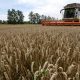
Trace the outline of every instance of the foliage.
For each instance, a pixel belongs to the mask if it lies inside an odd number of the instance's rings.
[[[15,9],[11,9],[13,10],[8,10],[8,18],[7,16],[8,20],[8,23],[11,24],[19,24],[23,23],[24,17],[23,13],[20,11],[19,10],[15,11]]]
[[[0,24],[7,24],[7,21],[5,20],[0,20]]]
[[[29,17],[30,23],[34,24],[38,24],[40,21],[40,15],[37,13],[33,13],[32,10],[29,14]]]
[[[32,10],[29,14],[29,19],[30,23],[34,24],[38,24],[41,23],[42,20],[49,20],[47,21],[51,20],[55,20],[55,18],[49,16],[43,15],[38,14],[40,13],[33,13]]]
[[[50,21],[53,20],[57,20],[53,17],[47,16],[45,15],[41,15],[41,20],[46,20]]]
[[[2,24],[2,20],[0,20],[0,24]]]

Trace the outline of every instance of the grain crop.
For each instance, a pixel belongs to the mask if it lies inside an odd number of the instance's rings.
[[[73,63],[71,62],[76,62],[76,63],[78,66],[76,75],[79,80],[80,80],[78,77],[79,77],[80,71],[80,27],[78,26],[49,26],[33,25],[29,25],[25,24],[27,25],[0,25],[0,80],[50,80],[50,79],[52,75],[56,70],[56,68],[60,65],[62,65],[64,71],[67,72],[68,67]],[[60,58],[62,58],[62,61],[60,61]]]

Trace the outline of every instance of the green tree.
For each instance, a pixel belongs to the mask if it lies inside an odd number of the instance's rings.
[[[19,11],[15,11],[15,9],[10,10],[9,8],[8,13],[8,18],[7,16],[8,20],[8,23],[13,24],[22,23],[24,18],[23,13],[22,12],[18,10]]]
[[[34,24],[38,24],[40,21],[40,15],[37,13],[33,13],[32,10],[29,14],[29,17],[30,23]]]
[[[24,19],[24,15],[23,15],[22,11],[17,10],[19,11],[17,11],[18,17],[18,23],[23,23]]]
[[[0,20],[0,24],[2,24],[2,20]]]
[[[49,16],[47,16],[47,20],[49,21],[53,19]]]
[[[37,13],[35,13],[35,23],[39,23],[40,21],[40,15]]]
[[[45,15],[41,15],[41,20],[47,20],[47,16]]]
[[[32,11],[29,13],[29,17],[30,23],[33,23],[34,22],[33,18],[34,20],[34,15]]]

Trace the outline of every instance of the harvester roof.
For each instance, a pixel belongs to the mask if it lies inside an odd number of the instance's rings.
[[[64,5],[64,9],[71,8],[80,8],[80,3],[73,3],[71,4],[67,4],[65,7]]]

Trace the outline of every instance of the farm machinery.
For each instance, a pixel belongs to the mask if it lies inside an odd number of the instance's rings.
[[[70,4],[66,4],[68,5],[64,6],[64,9],[61,10],[60,13],[63,11],[64,11],[63,14],[63,19],[61,21],[57,20],[58,21],[51,21],[53,20],[50,21],[46,20],[42,20],[42,25],[45,26],[69,26],[67,25],[72,26],[79,26],[80,24],[80,4],[78,3],[74,3]]]

